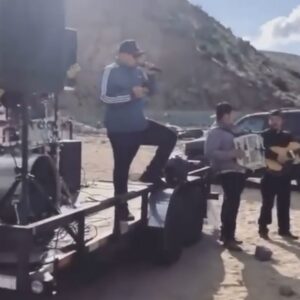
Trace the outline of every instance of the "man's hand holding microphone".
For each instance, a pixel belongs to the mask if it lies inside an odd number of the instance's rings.
[[[149,89],[145,87],[140,86],[137,86],[133,87],[132,91],[134,98],[141,99],[145,97],[149,92]]]

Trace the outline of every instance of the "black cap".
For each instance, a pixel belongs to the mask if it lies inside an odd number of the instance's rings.
[[[274,116],[283,117],[283,113],[282,110],[278,109],[277,109],[275,110],[274,110],[270,112],[270,116]]]
[[[137,57],[140,56],[145,53],[144,51],[140,49],[136,41],[134,40],[124,40],[120,45],[119,49],[119,53],[126,53]]]
[[[218,104],[216,108],[216,114],[217,120],[221,120],[222,119],[224,115],[229,114],[234,110],[232,106],[228,103],[226,102],[222,102]]]

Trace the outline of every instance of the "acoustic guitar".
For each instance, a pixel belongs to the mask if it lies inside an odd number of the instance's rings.
[[[300,143],[295,142],[291,142],[287,147],[281,147],[275,146],[270,148],[271,151],[286,158],[286,163],[282,164],[276,160],[266,159],[266,165],[269,170],[275,172],[285,172],[291,171],[291,168],[295,165],[296,165],[300,164]]]

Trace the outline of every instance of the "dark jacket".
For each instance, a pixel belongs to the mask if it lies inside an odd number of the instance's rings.
[[[155,81],[154,76],[147,76],[140,67],[130,67],[116,63],[113,64],[106,66],[102,76],[101,93],[101,100],[106,104],[105,121],[105,125],[109,133],[112,132],[137,132],[145,130],[147,128],[148,124],[147,120],[144,115],[144,111],[145,99],[136,99],[132,93],[133,86],[143,86],[148,88],[150,97],[155,91]]]

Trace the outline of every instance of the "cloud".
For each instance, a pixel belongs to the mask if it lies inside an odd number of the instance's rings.
[[[292,11],[288,16],[283,16],[277,17],[269,21],[261,26],[260,30],[258,35],[254,37],[248,37],[244,39],[250,40],[255,47],[259,49],[270,50],[277,50],[285,46],[296,43],[300,43],[300,5]]]

